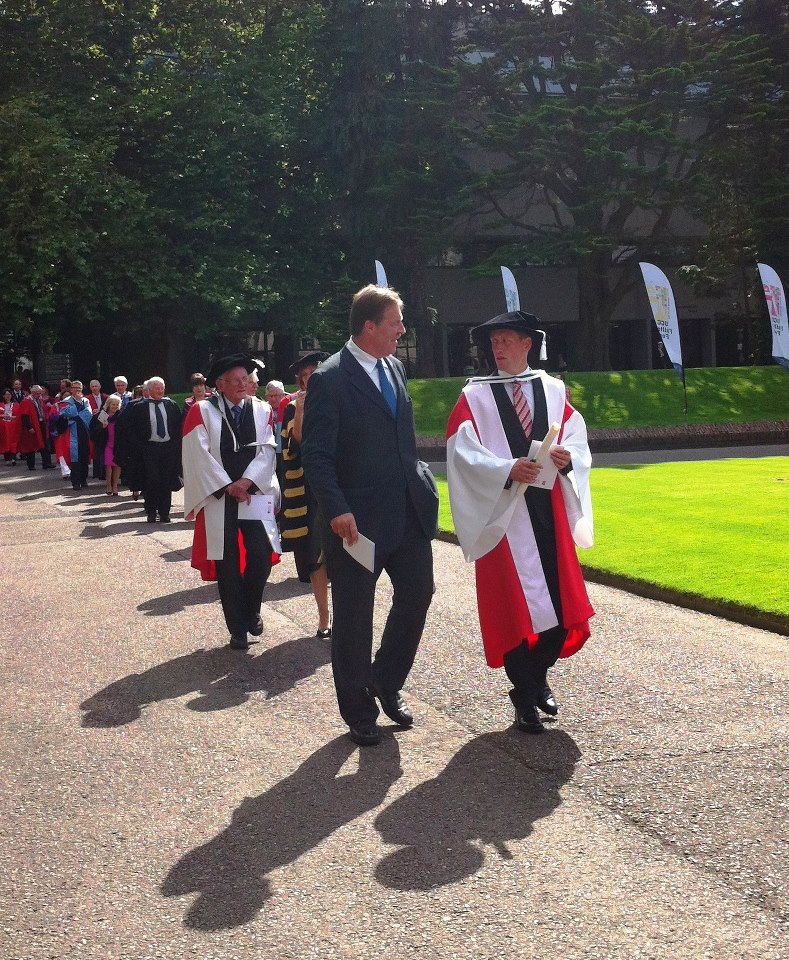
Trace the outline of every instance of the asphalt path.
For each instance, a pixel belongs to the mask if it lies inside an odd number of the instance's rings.
[[[418,722],[407,732],[386,724],[383,744],[362,751],[351,743],[336,712],[327,644],[315,638],[316,612],[288,557],[276,567],[266,593],[264,640],[247,654],[229,651],[214,584],[202,584],[188,563],[189,524],[150,525],[129,494],[107,499],[100,484],[75,493],[55,475],[0,465],[0,542],[6,631],[0,650],[0,958],[84,958],[419,958],[784,958],[786,954],[787,701],[789,665],[786,638],[592,584],[593,637],[581,652],[554,670],[561,715],[541,737],[512,729],[506,679],[483,665],[471,574],[456,545],[435,543],[436,595],[407,693]],[[379,635],[391,587],[383,577],[375,615]]]

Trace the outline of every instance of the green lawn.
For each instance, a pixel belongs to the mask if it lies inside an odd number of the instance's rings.
[[[723,423],[789,419],[789,374],[778,365],[763,367],[723,368],[694,368],[686,371],[689,415],[684,414],[681,382],[673,370],[648,370],[607,373],[595,372],[570,374],[567,379],[573,404],[581,411],[589,428],[609,428],[659,426],[689,423]],[[423,436],[444,435],[448,416],[465,382],[464,378],[409,381],[409,390],[413,399],[418,434]]]
[[[595,548],[578,552],[585,567],[653,583],[662,587],[785,616],[789,615],[789,566],[785,553],[789,538],[789,457],[775,457],[599,468],[592,469],[592,490],[595,518]],[[445,481],[441,477],[441,529],[453,531]]]
[[[694,368],[686,371],[689,413],[684,415],[681,383],[673,370],[601,373],[597,372],[570,374],[568,380],[572,402],[582,413],[589,428],[659,426],[689,423],[723,423],[789,419],[789,375],[778,365],[765,367],[721,368]],[[465,378],[437,378],[409,381],[409,391],[413,399],[417,433],[421,436],[444,436],[448,417],[465,382]],[[169,395],[181,405],[187,394],[174,392]]]

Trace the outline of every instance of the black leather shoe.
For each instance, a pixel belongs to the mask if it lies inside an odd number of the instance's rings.
[[[361,746],[370,746],[379,744],[381,740],[381,733],[380,729],[374,721],[362,721],[355,725],[349,726],[349,735],[353,742]]]
[[[414,723],[414,718],[410,710],[404,701],[400,691],[390,692],[385,692],[378,688],[377,685],[373,685],[369,693],[380,701],[381,708],[387,717],[397,724],[403,727],[409,727]]]
[[[558,715],[558,705],[552,690],[547,683],[546,683],[540,699],[536,705],[545,713],[552,716]]]
[[[522,731],[534,734],[542,733],[545,730],[536,705],[525,703],[525,696],[522,691],[513,689],[508,693],[515,710],[515,725]]]
[[[155,523],[156,521],[156,515],[154,514],[151,514],[147,515],[147,522],[150,523]]]
[[[518,729],[531,734],[538,734],[544,732],[545,729],[541,720],[536,706],[532,705],[527,705],[515,708],[516,718],[516,725]]]
[[[321,629],[319,628],[316,632],[316,637],[323,640],[332,640],[332,631],[331,627],[327,627],[329,628]]]
[[[229,643],[229,648],[236,650],[249,650],[249,645],[246,633],[238,635],[231,635]]]
[[[171,519],[169,515],[160,515],[159,518],[159,522],[164,523],[170,523]]]
[[[264,631],[264,625],[261,617],[259,615],[250,627],[249,626],[248,632],[253,636],[257,637],[262,635]]]

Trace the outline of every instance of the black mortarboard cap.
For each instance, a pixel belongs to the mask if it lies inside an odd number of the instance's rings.
[[[540,321],[535,315],[520,311],[511,311],[497,316],[471,329],[471,335],[478,346],[488,348],[491,333],[497,329],[511,330],[530,337],[532,341],[532,347],[539,349],[539,356],[542,361],[547,359],[546,345],[547,336],[544,330],[538,328]]]
[[[206,379],[208,386],[214,387],[217,379],[221,377],[226,371],[239,367],[244,368],[248,374],[252,373],[258,366],[257,361],[253,360],[248,354],[233,354],[219,359],[213,363]]]
[[[329,357],[329,353],[322,351],[313,351],[297,359],[289,368],[289,372],[294,376],[298,376],[298,373],[307,366],[317,366]]]

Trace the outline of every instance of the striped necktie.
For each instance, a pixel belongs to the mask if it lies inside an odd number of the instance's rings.
[[[532,416],[520,382],[516,380],[513,383],[513,402],[515,410],[522,425],[526,437],[530,439],[533,425]]]

